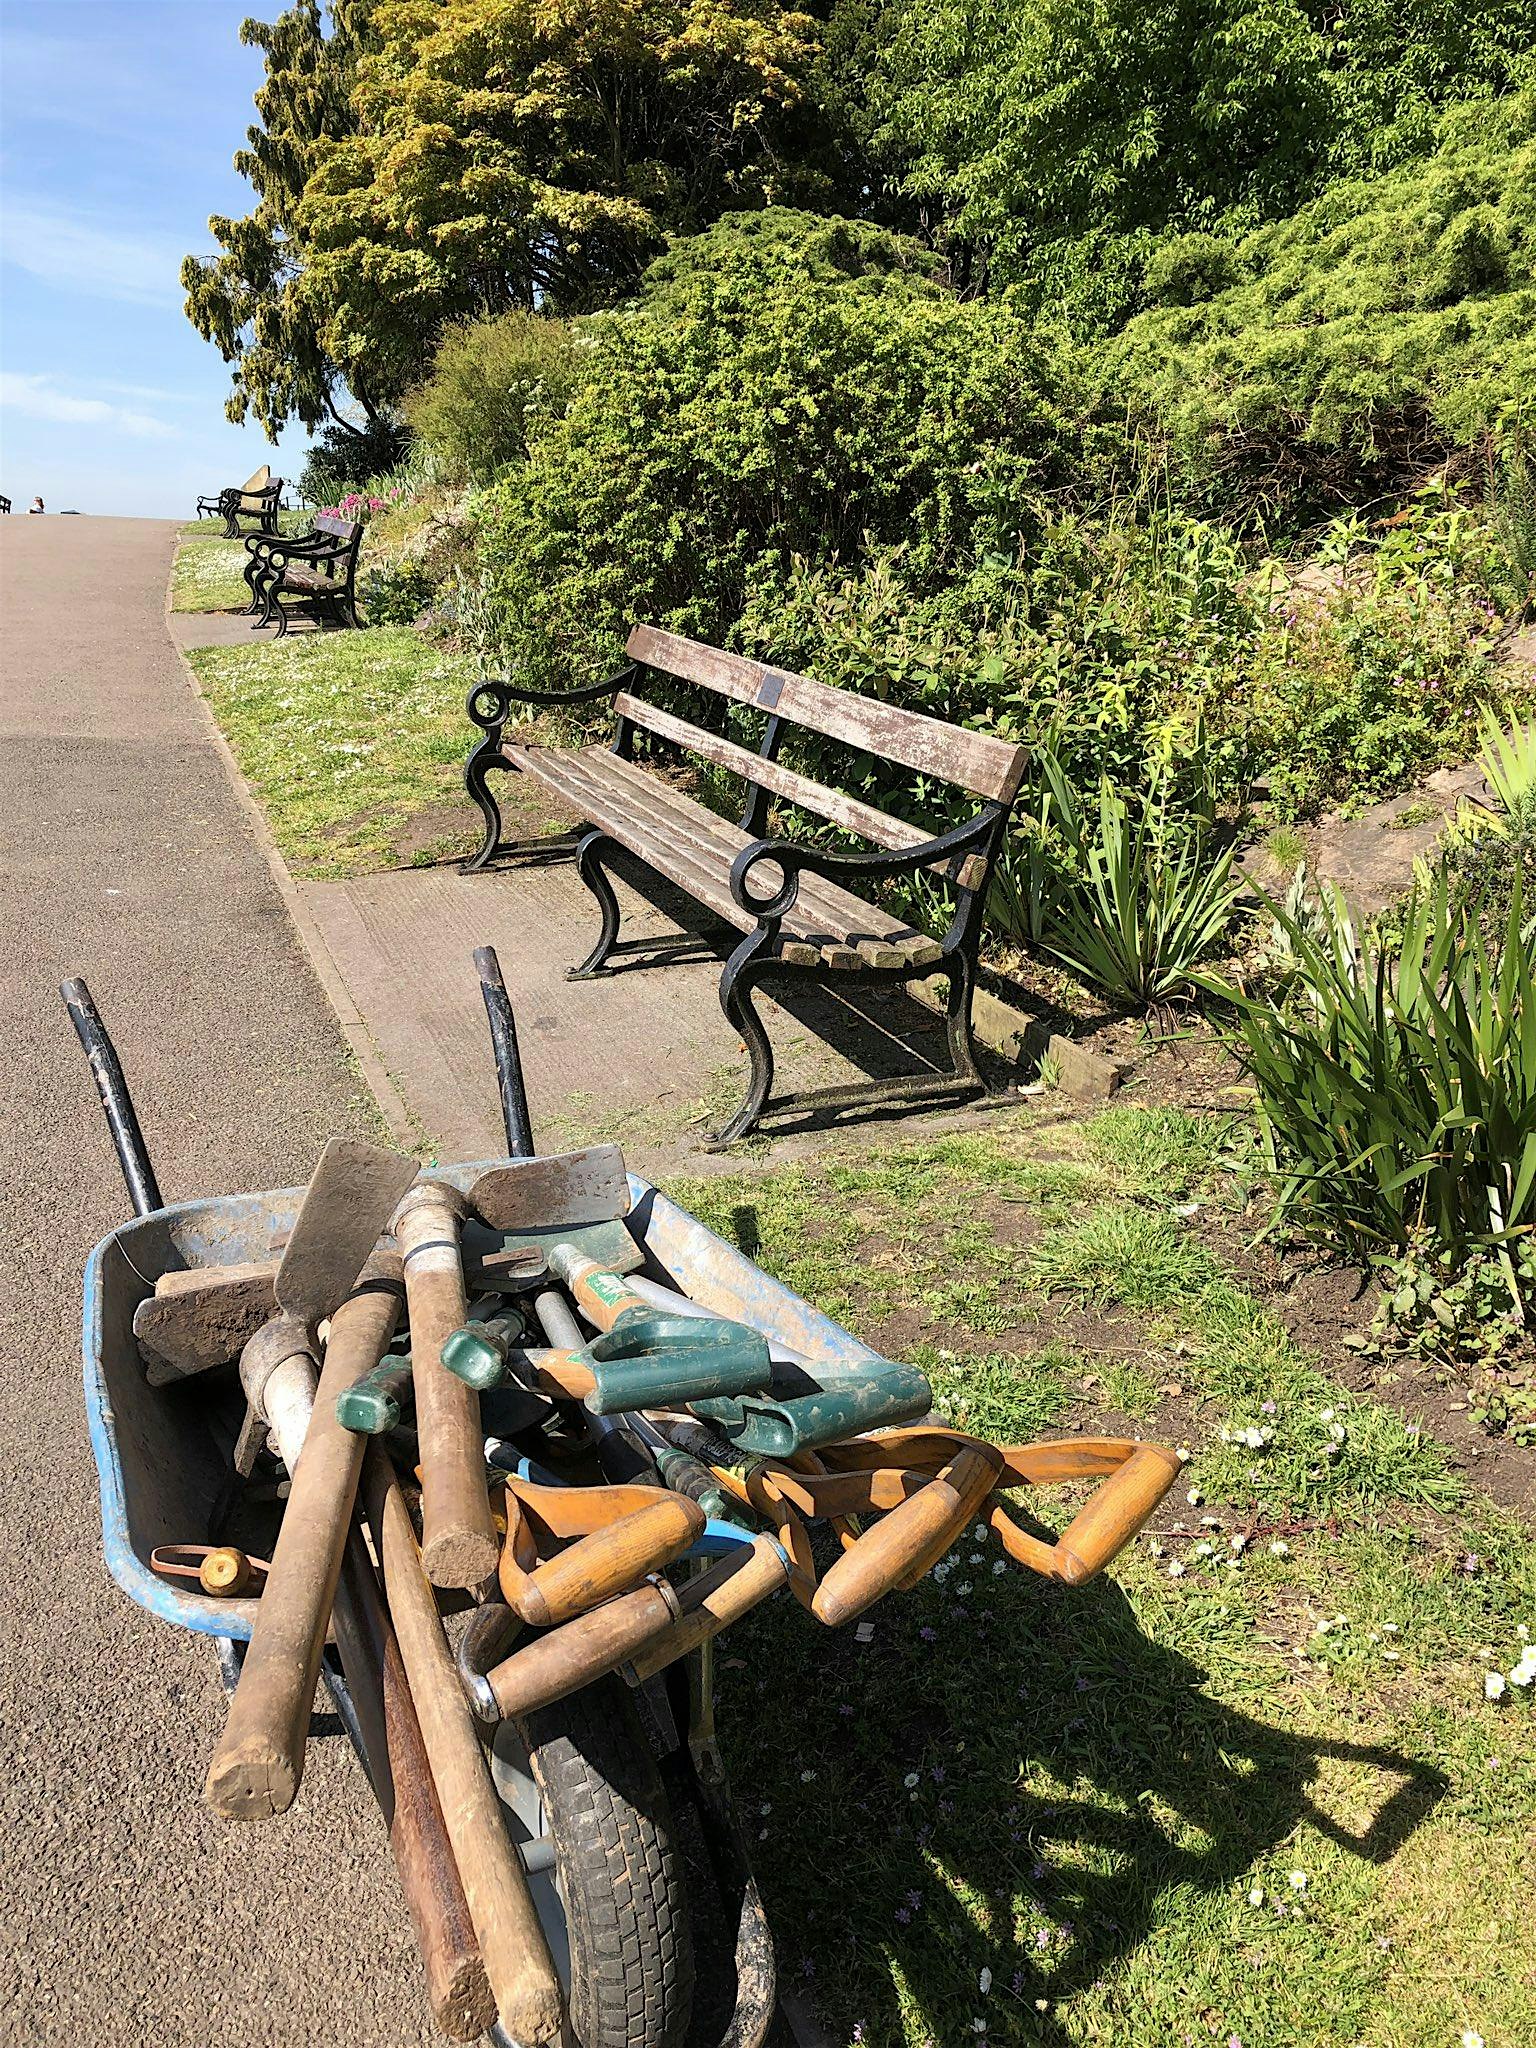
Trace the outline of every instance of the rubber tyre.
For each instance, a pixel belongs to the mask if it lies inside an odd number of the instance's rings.
[[[688,2031],[693,1996],[694,1964],[684,1863],[659,1771],[626,1686],[609,1677],[529,1717],[522,1727],[555,1850],[557,1878],[567,1920],[571,1955],[569,2034],[578,2048],[681,2048]]]

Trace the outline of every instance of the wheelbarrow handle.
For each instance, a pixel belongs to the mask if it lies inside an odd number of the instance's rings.
[[[518,1553],[538,1555],[530,1541],[525,1551],[518,1539],[528,1526],[514,1493],[507,1494],[508,1535],[502,1551],[499,1573],[501,1589],[509,1605],[530,1625],[550,1628],[628,1591],[689,1549],[703,1531],[707,1517],[699,1505],[677,1494],[655,1492],[643,1506],[578,1539],[549,1559],[527,1568]]]
[[[1002,1464],[1001,1455],[984,1444],[964,1444],[938,1475],[870,1528],[827,1570],[812,1600],[812,1611],[826,1626],[838,1626],[856,1617],[893,1589],[904,1590],[917,1583],[957,1540],[964,1527],[995,1486]]]
[[[1074,1587],[1083,1584],[1103,1570],[1137,1534],[1170,1489],[1182,1468],[1177,1454],[1159,1445],[1135,1445],[1119,1466],[1092,1495],[1053,1546],[1019,1528],[996,1501],[988,1514],[989,1523],[1015,1561]]]

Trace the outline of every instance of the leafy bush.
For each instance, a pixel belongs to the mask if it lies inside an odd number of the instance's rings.
[[[1531,917],[1517,883],[1496,943],[1484,937],[1473,907],[1456,895],[1443,869],[1408,901],[1396,952],[1363,950],[1345,913],[1333,902],[1306,923],[1276,908],[1299,973],[1288,991],[1272,996],[1236,993],[1241,1054],[1257,1086],[1262,1130],[1280,1187],[1281,1211],[1299,1228],[1356,1257],[1426,1248],[1447,1255],[1454,1269],[1478,1254],[1501,1260],[1536,1231],[1536,964],[1530,947]]]
[[[1038,525],[1037,495],[1065,474],[1062,374],[1049,345],[1003,305],[959,302],[899,267],[797,272],[775,257],[759,283],[748,250],[736,265],[682,270],[674,263],[658,284],[660,306],[592,321],[589,368],[565,415],[538,428],[525,466],[485,493],[477,507],[482,562],[502,613],[507,655],[534,676],[587,672],[611,659],[627,619],[645,617],[716,640],[732,629],[754,579],[782,580],[793,557],[850,559],[868,544],[905,543],[907,573],[927,591],[965,572],[988,552],[1009,556]],[[824,251],[827,224],[807,217],[804,234]]]
[[[1182,483],[1208,500],[1295,508],[1331,490],[1367,494],[1445,449],[1515,420],[1536,383],[1536,93],[1497,104],[1477,103],[1446,116],[1435,153],[1384,176],[1339,182],[1292,218],[1250,234],[1237,252],[1248,278],[1200,305],[1155,308],[1134,320],[1097,358],[1102,402],[1167,447]]]
[[[430,375],[405,401],[404,412],[421,448],[445,482],[483,484],[527,456],[530,429],[539,417],[562,414],[580,374],[580,351],[575,331],[566,323],[524,311],[476,320],[451,330],[436,350]]]
[[[361,604],[370,626],[411,625],[431,605],[435,590],[434,581],[416,564],[400,563],[393,566],[377,566],[366,570],[359,580],[358,588]]]
[[[345,493],[357,491],[370,480],[388,473],[401,459],[407,436],[398,421],[384,419],[376,423],[364,421],[357,425],[333,423],[322,429],[307,451],[297,484],[298,493],[305,503],[317,507],[333,506]]]

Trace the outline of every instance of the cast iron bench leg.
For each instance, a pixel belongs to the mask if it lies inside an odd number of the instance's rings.
[[[577,872],[597,900],[602,920],[599,936],[591,952],[577,967],[567,970],[567,979],[573,980],[593,977],[599,972],[615,946],[620,928],[620,908],[609,877],[602,863],[601,853],[610,846],[617,852],[617,845],[599,830],[593,830],[580,840],[576,854]]]

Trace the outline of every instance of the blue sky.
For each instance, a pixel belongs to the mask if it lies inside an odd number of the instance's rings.
[[[265,460],[278,475],[296,476],[306,442],[302,428],[290,428],[275,452],[254,423],[235,428],[223,416],[229,369],[185,321],[177,275],[183,255],[211,250],[208,215],[245,213],[253,197],[230,163],[253,116],[251,97],[261,78],[261,56],[237,39],[243,17],[274,15],[256,0],[0,0],[0,489],[19,511],[40,493],[51,511],[190,517],[198,494],[241,480]]]

